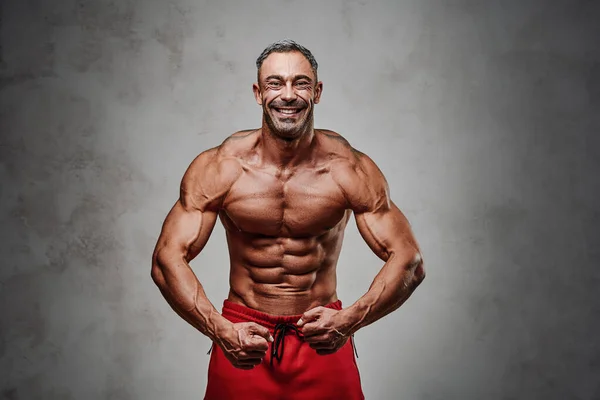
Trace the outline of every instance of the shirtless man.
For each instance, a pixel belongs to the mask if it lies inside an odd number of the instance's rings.
[[[195,158],[183,176],[179,198],[165,220],[153,255],[152,278],[172,308],[185,320],[213,341],[205,399],[345,399],[364,399],[353,349],[352,334],[400,307],[425,277],[420,251],[406,218],[391,200],[385,178],[371,159],[355,149],[338,133],[313,128],[313,112],[324,87],[317,77],[317,64],[309,50],[288,39],[269,46],[257,60],[258,76],[253,88],[255,99],[263,109],[262,128],[234,133],[218,147],[205,151]],[[366,243],[385,263],[366,293],[346,309],[336,295],[336,268],[346,226],[352,214]],[[218,217],[225,227],[230,257],[230,291],[221,313],[211,304],[188,263],[204,249]]]

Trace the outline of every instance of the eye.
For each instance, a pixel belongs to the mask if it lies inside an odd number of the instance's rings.
[[[271,81],[266,84],[270,87],[277,88],[281,86],[281,83],[277,81]]]
[[[298,81],[296,84],[297,86],[302,87],[306,87],[310,85],[310,83],[306,81]]]

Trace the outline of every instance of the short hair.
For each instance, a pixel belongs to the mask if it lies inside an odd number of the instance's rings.
[[[265,48],[256,61],[257,72],[257,76],[259,75],[261,67],[264,61],[270,54],[275,52],[280,53],[284,53],[296,51],[300,52],[309,62],[315,75],[315,78],[317,78],[317,74],[318,64],[316,60],[310,50],[294,41],[290,39],[284,39],[271,44],[266,48]]]

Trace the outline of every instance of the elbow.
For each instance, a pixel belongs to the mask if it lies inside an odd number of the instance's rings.
[[[413,271],[413,276],[415,287],[421,284],[425,278],[426,274],[423,259],[420,253],[417,253],[413,259],[413,261],[411,264],[411,268]]]
[[[418,285],[422,283],[426,276],[426,273],[422,263],[421,262],[415,271],[415,276],[416,284]]]
[[[155,284],[162,290],[166,288],[167,284],[167,280],[173,276],[177,267],[183,259],[179,254],[167,248],[164,248],[155,252],[152,259],[151,277]]]
[[[151,278],[156,285],[160,286],[163,281],[164,283],[164,279],[161,268],[158,264],[154,263],[152,264],[151,273]]]
[[[152,280],[159,289],[162,290],[165,285],[165,281],[164,276],[162,270],[160,266],[156,264],[153,264],[151,270],[151,278]]]
[[[163,264],[161,263],[159,254],[158,252],[153,255],[152,261],[151,274],[151,278],[156,285],[161,289],[165,284],[165,279],[163,269]]]

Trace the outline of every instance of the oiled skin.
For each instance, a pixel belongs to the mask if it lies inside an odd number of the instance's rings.
[[[384,210],[392,220],[394,236],[387,240],[398,243],[398,254],[409,261],[418,255],[418,248],[405,218],[390,200],[384,177],[369,157],[352,148],[345,139],[333,131],[316,130],[311,145],[311,157],[296,167],[284,169],[264,161],[261,156],[261,130],[254,130],[235,133],[220,146],[202,153],[192,162],[182,181],[182,199],[177,202],[166,221],[157,250],[184,233],[180,228],[188,224],[186,231],[194,231],[193,240],[185,257],[188,262],[198,254],[207,242],[218,215],[226,230],[231,262],[229,300],[273,315],[293,315],[337,300],[336,269],[346,226],[354,210],[361,235],[381,259],[387,260],[390,245],[377,239],[369,229],[369,219],[376,221],[377,211]],[[170,216],[187,221],[178,221],[177,226],[169,227]]]
[[[359,162],[358,154],[353,152],[347,143],[334,133],[316,130],[314,140],[314,156],[301,165],[291,169],[285,170],[261,161],[258,143],[260,139],[259,131],[235,135],[214,153],[215,162],[232,157],[239,162],[239,176],[224,198],[219,215],[226,229],[231,261],[231,287],[229,300],[272,314],[301,314],[308,309],[336,301],[336,268],[346,225],[350,216],[348,201],[335,178],[335,174],[350,174],[349,170]]]
[[[184,319],[219,345],[235,367],[249,369],[261,362],[271,338],[268,330],[254,323],[231,324],[215,309],[189,265],[205,246],[219,217],[225,227],[230,255],[230,287],[229,300],[273,315],[303,315],[299,323],[306,341],[321,355],[337,351],[352,333],[397,309],[407,300],[425,276],[421,254],[406,218],[391,200],[385,177],[369,157],[354,149],[336,132],[313,129],[312,109],[319,101],[322,87],[306,58],[300,53],[272,53],[264,62],[259,74],[259,83],[253,85],[255,98],[263,110],[263,123],[260,129],[235,133],[216,148],[202,152],[191,164],[182,179],[180,196],[165,220],[153,254],[152,277],[171,307]],[[350,306],[338,311],[319,307],[337,300],[336,270],[345,228],[352,214],[355,218],[359,232],[372,250],[385,262],[366,293]],[[201,268],[222,268],[226,266],[205,265]]]

